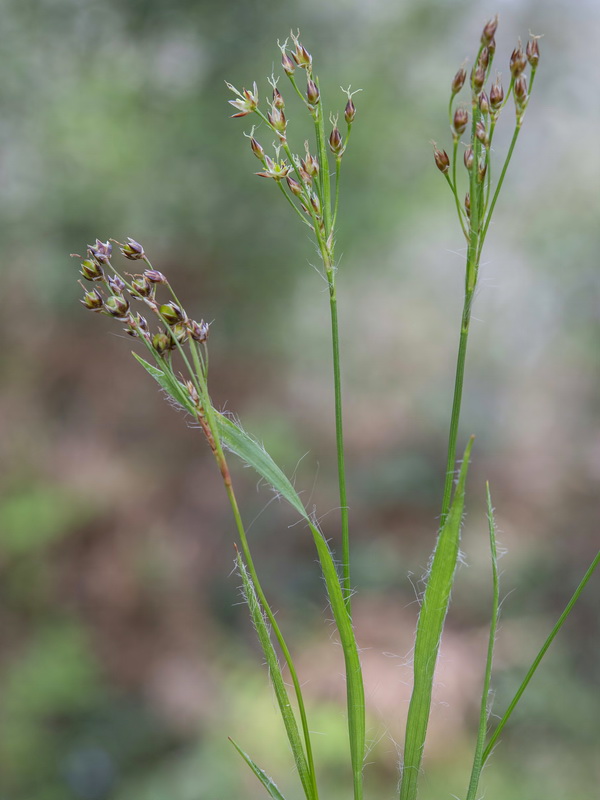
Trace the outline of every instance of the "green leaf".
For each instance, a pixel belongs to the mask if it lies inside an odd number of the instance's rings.
[[[407,719],[400,800],[415,800],[422,756],[430,714],[433,679],[439,651],[441,637],[447,613],[457,563],[468,465],[473,441],[472,436],[465,451],[457,485],[451,507],[438,537],[431,564],[429,575],[417,626],[413,661],[414,681]]]
[[[246,762],[252,771],[263,785],[273,800],[286,800],[273,781],[262,769],[258,767],[248,754],[244,752],[234,740],[229,737],[229,741],[231,742],[238,752]]]
[[[195,411],[188,394],[183,385],[171,374],[167,371],[158,368],[150,364],[138,355],[136,352],[132,351],[132,355],[157,382],[164,391],[173,399],[190,413],[195,416]]]
[[[466,800],[476,800],[479,782],[484,763],[483,756],[487,731],[487,726],[490,710],[488,703],[490,690],[494,648],[497,629],[499,610],[499,582],[497,562],[496,528],[489,483],[486,483],[488,521],[492,570],[492,610],[485,671],[481,702],[477,741],[472,771]]]
[[[270,679],[273,687],[299,776],[307,798],[311,800],[314,796],[312,782],[299,732],[277,656],[271,640],[270,632],[265,619],[263,610],[257,597],[253,583],[239,552],[237,558],[238,569],[242,580],[244,596],[265,657]]]

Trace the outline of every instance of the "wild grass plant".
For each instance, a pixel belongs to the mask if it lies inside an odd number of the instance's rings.
[[[236,117],[252,117],[256,123],[247,134],[251,150],[261,165],[257,175],[272,181],[314,241],[329,299],[340,514],[340,553],[338,558],[321,530],[315,513],[307,510],[290,480],[253,436],[246,432],[237,418],[214,407],[209,390],[209,324],[190,318],[167,277],[152,265],[142,245],[130,238],[125,243],[96,240],[81,263],[81,277],[92,284],[81,301],[86,308],[114,319],[145,348],[146,358],[133,354],[177,408],[185,410],[200,428],[220,471],[237,530],[236,566],[245,599],[264,657],[301,788],[307,800],[319,799],[319,763],[312,737],[302,683],[293,659],[294,647],[286,639],[262,586],[259,567],[255,563],[227,461],[231,454],[256,471],[301,518],[314,544],[345,663],[349,757],[348,779],[355,800],[362,800],[366,747],[365,698],[359,649],[360,633],[352,627],[350,533],[345,467],[340,352],[336,288],[337,278],[336,237],[342,170],[357,112],[351,87],[344,91],[345,105],[340,114],[327,116],[312,56],[296,34],[279,45],[285,81],[294,102],[310,123],[313,138],[300,148],[291,140],[280,78],[270,76],[271,99],[262,105],[256,83],[240,91],[229,83]],[[400,800],[416,800],[426,739],[437,660],[457,565],[469,459],[475,441],[470,436],[457,469],[458,436],[469,331],[484,243],[528,106],[539,61],[538,37],[532,36],[524,50],[519,42],[509,59],[509,84],[494,76],[496,17],[484,26],[470,74],[462,66],[451,82],[448,112],[452,144],[450,154],[434,145],[434,161],[450,188],[466,250],[465,284],[439,530],[426,579],[414,641],[412,694],[407,716],[398,790]],[[499,611],[499,588],[495,521],[489,484],[486,488],[491,569],[491,623],[471,777],[463,798],[471,800],[481,797],[480,778],[483,769],[543,657],[600,561],[598,553],[504,711],[492,722],[490,705],[493,658]],[[272,799],[283,800],[284,793],[246,751],[246,743],[232,743]],[[502,156],[492,147],[499,118],[514,126],[508,151]],[[142,271],[131,275],[113,263],[113,242],[127,260],[138,263]],[[151,323],[131,303],[147,308]],[[273,151],[262,144],[273,137]]]

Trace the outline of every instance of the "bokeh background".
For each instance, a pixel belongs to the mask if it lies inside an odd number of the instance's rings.
[[[327,104],[343,109],[340,85],[363,89],[344,170],[339,232],[341,320],[357,633],[363,651],[372,749],[365,778],[371,800],[393,797],[410,681],[410,651],[422,578],[434,540],[441,495],[465,257],[449,192],[432,161],[430,139],[449,146],[446,111],[450,79],[465,57],[472,57],[484,20],[500,12],[497,63],[503,72],[518,35],[544,33],[535,91],[485,251],[469,356],[461,440],[476,432],[460,568],[444,642],[421,796],[425,800],[464,796],[473,745],[490,603],[484,484],[491,481],[500,530],[503,608],[494,683],[500,713],[598,547],[598,486],[600,481],[598,156],[600,15],[596,0],[428,0],[236,1],[196,0],[1,0],[0,205],[2,289],[0,555],[0,799],[14,800],[209,800],[262,797],[262,790],[226,740],[231,734],[273,775],[288,798],[300,797],[275,705],[232,570],[234,534],[220,479],[200,435],[171,409],[130,357],[131,343],[110,320],[89,314],[78,304],[77,261],[68,259],[96,237],[137,238],[174,283],[192,315],[211,320],[211,386],[217,404],[235,412],[294,478],[335,544],[338,532],[327,299],[310,242],[273,185],[253,176],[257,165],[244,138],[249,119],[230,120],[224,79],[268,91],[266,77],[280,64],[275,41],[298,27],[315,60]],[[486,798],[591,800],[599,783],[598,584],[595,580],[553,647],[484,776]],[[340,800],[349,794],[340,660],[309,535],[247,470],[235,469],[236,485],[264,583],[293,646],[306,687],[325,797]],[[290,122],[300,148],[304,121],[290,98]],[[495,145],[501,153],[513,128],[508,107]]]

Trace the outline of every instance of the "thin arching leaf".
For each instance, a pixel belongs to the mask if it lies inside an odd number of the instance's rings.
[[[254,762],[247,753],[245,753],[233,739],[229,737],[230,741],[265,788],[270,796],[274,800],[285,800],[285,799],[272,779],[259,767]]]

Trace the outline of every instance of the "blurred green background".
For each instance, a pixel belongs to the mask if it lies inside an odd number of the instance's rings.
[[[79,305],[78,262],[67,257],[98,237],[141,240],[156,266],[168,273],[192,315],[214,321],[211,332],[211,384],[216,403],[236,412],[294,478],[335,543],[338,529],[327,303],[311,243],[271,183],[254,177],[257,165],[242,134],[249,119],[231,120],[224,80],[268,91],[266,77],[280,65],[276,42],[297,26],[314,57],[326,104],[343,110],[341,85],[364,89],[355,98],[358,114],[344,168],[338,244],[344,385],[358,639],[364,656],[372,750],[366,772],[367,798],[393,798],[410,682],[410,651],[417,613],[416,597],[432,546],[439,511],[463,280],[463,251],[449,191],[432,162],[430,139],[449,147],[446,111],[450,79],[465,57],[472,56],[484,21],[499,11],[497,64],[503,72],[518,35],[544,33],[537,85],[487,244],[470,348],[461,440],[476,432],[460,571],[444,641],[421,798],[464,796],[473,744],[490,601],[483,483],[490,479],[500,528],[503,608],[494,684],[500,713],[597,548],[600,466],[598,209],[600,170],[597,142],[600,14],[596,0],[370,1],[1,0],[0,209],[2,290],[0,552],[0,799],[10,800],[211,800],[264,795],[226,740],[232,734],[276,779],[289,800],[300,796],[274,702],[232,570],[234,530],[220,480],[201,437],[170,409],[129,355],[132,342],[109,320],[91,315]],[[598,584],[595,580],[552,649],[483,778],[488,799],[591,800],[599,783]],[[341,800],[350,794],[344,726],[342,668],[309,536],[248,470],[235,469],[238,491],[263,580],[293,647],[306,688],[325,799]],[[506,109],[495,146],[502,152],[512,131],[511,109]],[[303,131],[304,121],[288,94],[291,131]]]

